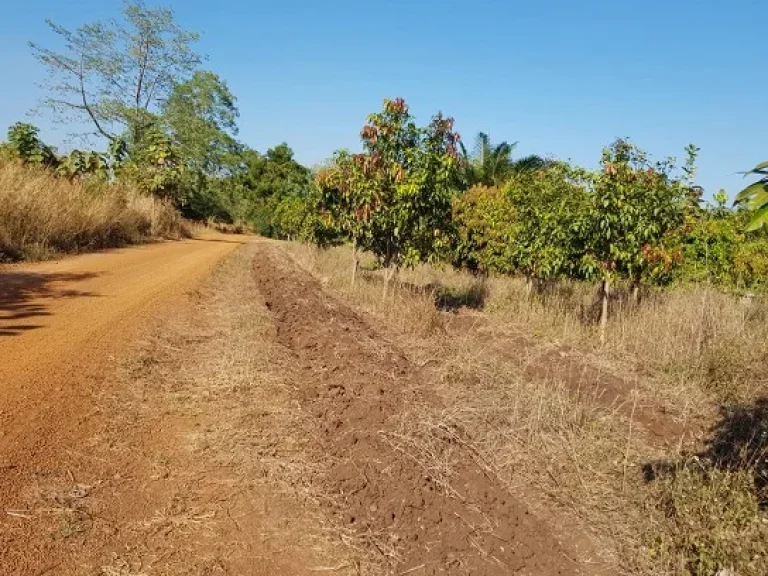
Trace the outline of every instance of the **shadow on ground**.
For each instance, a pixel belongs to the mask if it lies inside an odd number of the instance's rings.
[[[458,288],[446,286],[437,281],[426,284],[418,284],[397,280],[393,282],[396,288],[412,294],[430,297],[438,310],[454,312],[464,308],[483,310],[488,294],[486,284],[480,280],[465,287]],[[361,276],[366,282],[379,284],[383,283],[383,278],[372,270],[361,269]]]
[[[447,287],[439,285],[434,286],[432,292],[436,307],[441,310],[446,311],[456,311],[462,308],[467,308],[480,310],[484,308],[485,302],[488,295],[488,291],[486,285],[482,282],[475,282],[469,286],[461,289]]]
[[[249,242],[247,241],[249,240],[232,239],[212,238],[194,236],[189,239],[200,242],[219,243],[234,244],[243,245]]]
[[[768,397],[762,397],[751,403],[721,407],[719,421],[712,427],[710,436],[704,449],[694,456],[707,465],[721,470],[730,471],[746,470],[751,472],[762,507],[768,506]],[[675,474],[681,463],[674,461],[663,461],[646,464],[643,469],[646,480],[652,481],[661,476]]]
[[[94,296],[94,293],[67,288],[65,284],[78,282],[97,277],[95,273],[45,273],[6,271],[0,273],[0,337],[17,335],[42,326],[33,320],[51,315],[45,300]]]

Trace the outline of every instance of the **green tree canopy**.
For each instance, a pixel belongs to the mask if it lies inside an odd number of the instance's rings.
[[[508,274],[514,272],[514,261],[513,252],[515,248],[516,224],[515,209],[508,194],[499,188],[478,185],[453,198],[452,217],[456,244],[453,256],[453,264],[484,273]]]
[[[587,190],[582,181],[582,173],[563,163],[552,163],[547,169],[520,173],[510,179],[505,187],[504,191],[515,211],[512,255],[514,268],[525,275],[529,280],[538,279],[544,280],[561,277],[573,273],[582,254],[583,246],[578,224],[584,217],[588,204]]]
[[[420,128],[416,124],[405,101],[399,98],[384,101],[383,111],[370,115],[361,132],[364,153],[352,155],[345,153],[337,155],[335,166],[320,175],[318,183],[327,201],[340,203],[336,211],[345,215],[342,227],[356,245],[371,251],[389,271],[388,277],[402,266],[410,266],[420,261],[436,259],[449,248],[450,209],[458,162],[458,136],[453,130],[453,120],[437,114],[427,126]]]
[[[146,126],[141,139],[134,144],[131,156],[117,165],[116,172],[119,178],[129,180],[137,184],[142,190],[171,200],[179,206],[184,204],[187,199],[187,190],[183,188],[184,170],[183,163],[173,142],[167,133],[163,131],[159,122],[155,122]]]
[[[44,143],[39,136],[39,129],[30,123],[18,122],[9,127],[7,134],[8,140],[7,148],[10,156],[26,163],[55,167],[59,164],[54,149]]]
[[[639,281],[642,273],[654,260],[654,249],[661,248],[664,236],[681,225],[691,190],[689,178],[676,178],[673,172],[675,167],[671,159],[651,164],[644,152],[631,142],[620,139],[604,150],[601,162],[602,172],[596,176],[593,189],[588,234],[588,251],[591,257],[585,262],[587,274],[594,273],[605,279],[624,276]],[[692,166],[696,149],[691,149],[688,164]]]
[[[243,220],[250,222],[261,235],[272,236],[277,232],[274,226],[274,214],[277,207],[284,198],[292,196],[303,197],[308,195],[311,183],[311,171],[295,160],[293,150],[284,142],[261,154],[249,148],[243,148],[237,155],[238,164],[232,176],[223,181],[230,192],[236,192],[237,196],[231,200],[237,207],[237,212]]]
[[[685,212],[690,202],[696,147],[687,147],[689,155],[684,178],[676,178],[673,173],[675,163],[670,159],[652,164],[644,152],[627,140],[619,139],[603,151],[601,173],[595,175],[588,213],[579,224],[586,246],[586,254],[581,263],[582,272],[587,276],[597,276],[601,281],[603,298],[602,325],[602,338],[607,320],[609,289],[615,278],[630,278],[637,286],[644,274],[657,265],[666,266],[672,262],[665,257],[665,239],[682,224]]]
[[[269,149],[264,155],[252,150],[246,150],[243,155],[244,170],[239,180],[251,191],[254,198],[265,199],[275,197],[280,198],[290,195],[302,195],[306,193],[311,177],[311,172],[295,160],[293,150],[285,142]]]
[[[188,81],[176,84],[162,107],[162,121],[168,126],[169,132],[181,159],[190,171],[207,175],[218,175],[237,161],[238,146],[235,137],[238,131],[236,121],[239,113],[235,103],[236,99],[226,84],[218,75],[208,71],[197,71]]]

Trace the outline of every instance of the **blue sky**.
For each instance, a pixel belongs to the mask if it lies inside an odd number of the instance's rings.
[[[286,140],[305,164],[319,163],[340,147],[357,148],[359,128],[385,97],[404,96],[422,122],[439,109],[456,118],[458,131],[470,142],[477,131],[489,131],[493,140],[519,141],[518,154],[536,153],[564,158],[589,167],[596,166],[602,146],[619,136],[629,136],[654,157],[683,156],[683,147],[690,141],[701,147],[698,179],[710,195],[723,186],[733,195],[745,182],[737,172],[768,158],[768,75],[764,25],[768,12],[766,0],[649,0],[642,2],[543,0],[538,2],[430,0],[286,0],[265,2],[261,0],[169,0],[181,24],[204,34],[198,48],[209,56],[206,66],[224,77],[239,100],[241,140],[260,150]],[[46,140],[61,146],[67,132],[44,117],[24,118],[41,94],[36,85],[45,73],[30,56],[27,40],[48,43],[54,39],[44,23],[45,17],[71,27],[116,14],[122,4],[117,0],[7,2],[0,20],[0,131],[21,118],[39,125]]]

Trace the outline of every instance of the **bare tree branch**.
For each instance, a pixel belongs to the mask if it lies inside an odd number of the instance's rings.
[[[101,124],[97,118],[88,102],[84,81],[84,74],[81,60],[81,66],[79,78],[80,78],[80,90],[83,106],[96,127],[98,133],[102,135],[111,141],[115,139],[115,136],[109,133],[103,129]]]
[[[56,51],[30,43],[34,56],[51,71],[44,85],[55,98],[45,98],[41,104],[49,106],[57,115],[65,108],[77,114],[80,120],[90,123],[98,135],[114,142],[124,125],[135,139],[140,139],[145,128],[152,123],[174,86],[187,80],[201,60],[191,47],[199,36],[179,28],[170,9],[149,7],[141,0],[129,0],[125,3],[121,19],[87,24],[71,31],[48,20],[51,30],[63,40],[64,49]]]

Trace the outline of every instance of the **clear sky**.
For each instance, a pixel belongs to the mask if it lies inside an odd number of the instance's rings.
[[[470,142],[477,131],[489,131],[493,140],[519,141],[518,154],[552,155],[594,168],[603,146],[619,136],[628,136],[656,157],[674,155],[683,159],[683,147],[690,141],[701,147],[699,179],[709,195],[724,186],[732,196],[745,182],[737,172],[768,158],[768,50],[765,29],[768,13],[768,0],[647,0],[640,2],[546,0],[522,2],[511,0],[324,0],[168,0],[183,26],[204,34],[198,48],[209,56],[206,66],[224,77],[239,100],[241,139],[259,151],[286,140],[302,162],[311,165],[329,157],[335,149],[358,147],[358,134],[367,114],[379,108],[384,97],[403,96],[421,122],[439,109],[456,119],[458,131]],[[44,117],[24,117],[41,94],[36,86],[44,72],[30,56],[27,41],[53,41],[44,18],[72,27],[118,13],[119,0],[36,0],[32,2],[4,2],[0,24],[0,131],[21,118],[39,125],[46,140],[60,146],[67,133]]]

